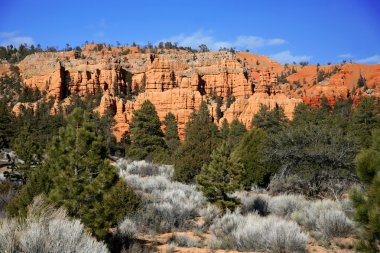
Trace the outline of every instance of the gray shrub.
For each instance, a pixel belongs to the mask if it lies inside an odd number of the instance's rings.
[[[37,197],[34,201],[32,205],[28,207],[27,217],[24,221],[12,219],[4,219],[0,221],[0,252],[21,252],[32,253],[36,252],[43,253],[73,252],[94,253],[104,253],[109,252],[105,244],[98,241],[85,232],[83,224],[78,220],[68,218],[64,209],[55,209],[45,203],[42,197]]]

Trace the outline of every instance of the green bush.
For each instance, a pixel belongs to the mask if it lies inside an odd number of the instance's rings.
[[[378,129],[373,131],[372,140],[372,145],[369,149],[361,151],[356,160],[357,161],[356,168],[357,173],[365,187],[364,192],[355,191],[352,195],[353,204],[356,210],[354,217],[356,221],[360,223],[364,229],[363,239],[359,245],[359,250],[366,252],[380,252],[380,197],[380,130]]]

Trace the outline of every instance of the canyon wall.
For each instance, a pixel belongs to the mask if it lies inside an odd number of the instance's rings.
[[[159,116],[162,121],[168,112],[172,112],[177,119],[180,136],[183,140],[183,131],[191,113],[198,108],[202,100],[208,103],[211,114],[216,121],[215,113],[216,107],[215,97],[220,96],[224,102],[222,108],[223,118],[230,122],[236,118],[249,127],[253,116],[263,103],[270,107],[280,106],[284,108],[286,116],[290,118],[296,105],[302,102],[317,104],[322,96],[326,96],[333,102],[336,98],[360,95],[380,96],[380,65],[343,64],[326,66],[316,66],[282,65],[267,57],[243,52],[235,54],[227,51],[196,53],[182,50],[146,50],[142,52],[136,47],[105,47],[99,48],[91,43],[79,51],[59,52],[43,52],[29,55],[17,65],[24,85],[46,91],[48,96],[69,104],[70,95],[77,94],[84,96],[88,93],[94,94],[102,92],[103,96],[97,111],[102,115],[108,110],[113,111],[116,122],[114,132],[118,139],[128,130],[134,110],[138,109],[145,100],[150,100],[156,107]],[[9,71],[9,64],[0,62],[0,76]],[[366,87],[357,87],[357,81],[361,74],[366,78]],[[227,109],[226,102],[229,97],[236,99]],[[16,104],[14,111],[19,111],[21,104]],[[320,81],[321,71],[326,74]],[[27,107],[34,107],[28,103]]]

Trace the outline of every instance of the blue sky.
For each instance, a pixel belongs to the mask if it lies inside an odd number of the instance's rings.
[[[269,56],[283,63],[304,60],[314,63],[340,62],[345,59],[368,64],[380,63],[380,0],[332,0],[252,1],[235,0],[227,1],[219,0],[183,1],[140,1],[85,1],[75,0],[56,1],[0,0],[0,45],[26,43],[40,44],[44,47],[49,46],[57,46],[62,49],[66,43],[72,45],[81,45],[86,41],[104,42],[108,44],[114,44],[118,41],[123,44],[135,42],[140,44],[157,43],[162,40],[170,40],[184,46],[191,46],[195,48],[200,44],[205,43],[212,49],[217,49],[221,46],[235,47],[239,50],[248,49],[252,52]]]

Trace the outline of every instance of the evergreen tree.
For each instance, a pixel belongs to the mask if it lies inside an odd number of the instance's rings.
[[[27,205],[32,201],[33,197],[41,193],[45,193],[54,204],[65,207],[70,215],[81,219],[94,235],[103,239],[109,234],[108,229],[116,225],[118,216],[111,217],[107,214],[117,207],[121,215],[125,215],[129,210],[129,204],[135,205],[138,200],[132,191],[126,192],[118,183],[119,179],[115,168],[111,166],[106,159],[107,153],[100,131],[96,131],[95,123],[91,119],[89,113],[85,112],[81,109],[77,107],[72,114],[67,117],[68,125],[64,128],[60,129],[58,135],[53,138],[46,152],[46,157],[43,164],[38,168],[34,170],[26,185],[21,189],[20,193],[9,206],[9,210],[11,214],[23,214]],[[113,206],[106,205],[111,202],[107,199],[108,194],[114,193],[115,191],[119,194],[127,194],[132,202],[117,203]]]
[[[18,159],[22,159],[22,162],[13,165],[10,172],[4,173],[5,176],[12,181],[17,181],[25,183],[27,178],[35,167],[38,166],[42,159],[42,154],[43,150],[32,128],[27,124],[19,131],[18,135],[12,142],[11,147],[13,151],[17,154]]]
[[[99,87],[95,95],[95,102],[96,106],[99,106],[101,101],[101,99],[103,95],[103,89],[100,87]]]
[[[252,129],[246,133],[242,139],[238,144],[235,149],[232,155],[235,159],[239,159],[243,166],[242,178],[241,182],[245,189],[250,189],[253,184],[264,187],[269,183],[270,176],[273,174],[274,170],[271,166],[265,166],[262,160],[262,152],[261,152],[264,147],[264,142],[267,138],[267,134],[261,129]]]
[[[131,139],[131,145],[128,151],[128,157],[138,160],[149,158],[154,158],[159,156],[167,148],[165,142],[163,138],[163,133],[161,129],[161,123],[158,116],[155,107],[149,100],[145,100],[142,105],[140,109],[134,111],[132,120],[130,125]]]
[[[26,86],[24,86],[21,91],[21,93],[19,98],[19,102],[34,102],[39,100],[40,98],[41,100],[41,93],[39,89],[38,88],[34,89]]]
[[[21,187],[20,191],[17,194],[8,204],[6,208],[9,215],[13,217],[19,216],[22,217],[26,217],[28,205],[32,203],[34,198],[39,195],[48,193],[52,183],[50,178],[48,174],[48,171],[40,167],[32,171],[30,175],[27,179],[27,183]]]
[[[363,240],[359,243],[358,247],[360,251],[375,253],[380,251],[380,172],[380,129],[378,129],[373,131],[372,142],[372,146],[368,149],[361,152],[357,157],[356,171],[358,175],[365,187],[364,192],[355,191],[351,197],[356,210],[355,215],[355,220],[361,224],[364,229]]]
[[[317,112],[320,119],[320,120],[324,119],[329,118],[330,115],[333,109],[326,96],[323,96],[321,100],[321,102],[318,108]]]
[[[197,183],[200,189],[210,202],[215,203],[220,209],[224,210],[228,209],[233,210],[239,205],[239,200],[235,197],[228,196],[232,193],[240,188],[240,174],[243,168],[241,163],[231,157],[231,151],[226,142],[224,143],[214,151],[211,156],[211,161],[209,165],[204,164],[199,175],[196,176]]]
[[[266,141],[265,145],[263,157],[264,162],[275,165],[277,171],[282,175],[292,175],[297,174],[307,180],[322,173],[327,173],[332,176],[338,176],[350,178],[353,176],[354,168],[354,159],[357,149],[351,137],[344,134],[342,130],[338,129],[331,125],[321,125],[309,124],[307,125],[301,125],[297,127],[294,126],[286,129],[272,136]]]
[[[11,112],[11,108],[9,108],[4,98],[0,98],[0,149],[5,148],[9,148],[10,143],[13,138],[14,132],[14,120],[15,122],[14,116]]]
[[[219,122],[219,121],[223,116],[223,114],[221,110],[221,107],[223,104],[222,98],[219,96],[217,96],[216,99],[216,114],[217,122]]]
[[[235,97],[233,95],[230,87],[228,87],[227,91],[227,95],[226,108],[229,108],[235,100]]]
[[[120,94],[119,90],[119,86],[117,82],[116,78],[115,78],[113,86],[113,90],[114,96],[119,96]]]
[[[227,141],[229,136],[229,125],[227,119],[224,119],[222,123],[222,125],[220,131],[221,138],[225,141]]]
[[[288,120],[285,115],[284,112],[283,108],[279,106],[276,103],[276,107],[272,110],[270,110],[268,106],[264,105],[261,105],[260,110],[254,116],[251,123],[252,127],[260,128],[263,129],[269,133],[275,133],[281,131],[283,128],[288,122]]]
[[[164,124],[166,129],[165,134],[165,141],[170,153],[173,154],[177,149],[180,145],[180,139],[179,141],[177,122],[175,116],[170,111],[165,117],[165,119],[163,123]]]
[[[360,88],[362,87],[366,87],[366,78],[364,77],[360,74],[360,76],[357,82],[357,86]]]
[[[235,119],[231,122],[228,136],[228,143],[232,148],[236,146],[243,137],[244,135],[247,131],[245,127],[239,120]]]
[[[380,124],[380,101],[373,98],[362,98],[362,100],[358,106],[355,109],[352,116],[352,122],[349,128],[350,132],[351,131],[355,141],[358,146],[363,148],[367,148],[371,145],[370,139],[371,141],[371,132],[374,128]]]
[[[198,111],[194,111],[190,117],[190,121],[186,124],[185,133],[185,140],[178,150],[176,156],[174,164],[175,168],[174,173],[174,178],[179,181],[186,182],[192,182],[204,164],[207,164],[210,160],[210,156],[213,150],[218,146],[219,140],[217,127],[211,120],[211,119],[206,102],[202,101],[202,102]]]
[[[92,119],[95,123],[96,130],[101,132],[101,134],[103,137],[104,145],[107,149],[107,154],[114,155],[117,153],[124,152],[122,151],[121,151],[124,147],[119,146],[116,141],[116,137],[113,134],[113,128],[115,124],[114,113],[113,111],[109,109],[105,113],[105,114],[101,116],[97,113],[96,114],[92,114],[93,119]]]
[[[353,114],[352,107],[352,102],[354,102],[350,99],[339,98],[341,99],[337,100],[334,106],[332,113],[332,122],[337,128],[342,129],[345,134],[349,133],[348,129],[352,120],[352,112]]]
[[[293,114],[293,119],[291,122],[291,126],[299,126],[304,125],[313,124],[317,125],[321,123],[320,119],[318,119],[317,111],[310,106],[312,105],[301,103],[295,107]]]
[[[144,72],[142,79],[141,78],[141,83],[140,92],[142,93],[146,92],[145,91],[147,80],[146,75]]]

